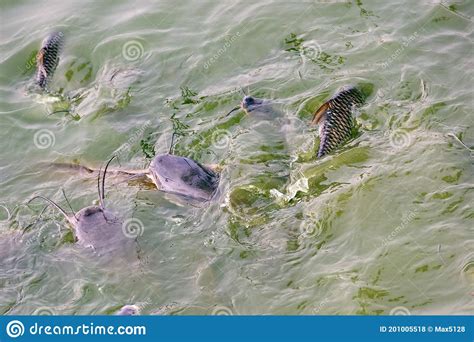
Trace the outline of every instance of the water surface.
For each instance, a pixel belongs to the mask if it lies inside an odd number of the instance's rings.
[[[467,1],[437,4],[431,2],[255,1],[133,1],[3,1],[1,6],[0,155],[0,314],[110,314],[124,304],[136,304],[147,314],[472,314],[474,285],[473,192],[473,154],[458,142],[473,148],[473,5]],[[113,154],[119,155],[120,168],[146,168],[153,153],[164,153],[169,149],[172,131],[180,132],[174,152],[223,169],[217,199],[203,207],[193,207],[138,183],[122,181],[111,174],[106,187],[107,205],[135,228],[140,254],[138,263],[105,265],[73,243],[73,236],[63,218],[50,208],[39,218],[42,205],[20,206],[35,194],[48,196],[68,208],[60,189],[64,189],[75,211],[97,200],[96,175],[65,168],[50,167],[47,163],[77,163],[98,168]],[[316,160],[317,130],[308,126],[313,111],[345,84],[362,84],[371,94],[357,118],[359,133],[345,146],[324,159]],[[30,92],[36,51],[47,33],[61,30],[67,42],[50,90],[64,95],[62,101]],[[224,117],[243,97],[241,87],[255,96],[276,100],[274,107],[278,120],[262,120],[237,112]],[[71,113],[47,114],[67,108]]]

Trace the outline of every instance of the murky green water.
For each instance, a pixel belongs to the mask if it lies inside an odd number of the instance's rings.
[[[183,2],[3,1],[1,10],[0,157],[0,313],[5,314],[108,314],[125,304],[138,304],[144,314],[463,314],[474,313],[473,154],[456,140],[473,148],[473,4],[466,1],[441,5],[408,1],[392,3],[326,1],[306,2],[195,1]],[[174,152],[210,164],[219,164],[223,170],[217,199],[201,208],[184,204],[137,182],[124,182],[112,173],[107,184],[107,206],[138,229],[139,261],[102,263],[98,256],[77,246],[63,218],[50,208],[40,217],[41,203],[20,206],[35,194],[48,196],[68,208],[60,192],[63,187],[76,211],[97,200],[96,175],[48,165],[52,163],[76,163],[98,168],[113,154],[118,154],[121,168],[144,169],[153,153],[165,153],[169,148],[173,128],[181,133]],[[359,134],[348,144],[323,160],[314,159],[318,130],[307,126],[315,109],[342,85],[360,83],[373,92],[358,116]],[[50,89],[75,99],[52,103],[28,91],[34,72],[34,56],[42,39],[52,30],[63,30],[67,43]],[[256,96],[273,99],[276,119],[268,122],[239,112],[224,117],[242,98],[240,87]],[[47,114],[68,107],[71,113]]]

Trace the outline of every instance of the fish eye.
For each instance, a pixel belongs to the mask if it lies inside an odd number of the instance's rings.
[[[84,215],[85,217],[93,215],[99,212],[102,212],[102,208],[98,207],[89,207],[84,211]]]
[[[255,103],[255,99],[254,98],[250,96],[246,96],[244,99],[244,102],[248,105],[254,104]]]

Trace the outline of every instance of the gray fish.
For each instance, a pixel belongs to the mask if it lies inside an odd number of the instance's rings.
[[[127,315],[125,316],[132,315],[139,315],[140,313],[140,308],[136,305],[125,305],[115,314],[118,315]]]
[[[314,124],[319,124],[319,128],[320,144],[317,156],[319,158],[331,152],[343,143],[349,139],[354,125],[353,113],[356,108],[362,106],[365,101],[363,94],[359,90],[354,87],[349,87],[339,92],[329,100],[322,105],[315,113],[311,123]]]
[[[178,156],[171,154],[163,154],[155,157],[150,164],[147,175],[154,183],[158,189],[164,192],[180,195],[186,197],[200,201],[209,201],[213,197],[217,190],[220,177],[218,173],[203,165],[189,158]]]
[[[200,202],[205,202],[211,200],[218,189],[220,176],[216,166],[205,166],[189,158],[179,156],[169,153],[156,156],[151,162],[148,169],[129,170],[131,169],[112,170],[108,172],[120,177],[125,177],[129,180],[134,180],[140,183],[151,183],[160,191],[177,195]],[[64,169],[74,169],[87,174],[96,172],[98,170],[91,168],[75,164],[61,163],[55,163],[53,167]]]
[[[40,50],[39,50],[36,58],[37,62],[37,70],[35,79],[35,83],[42,89],[46,89],[48,83],[51,79],[56,69],[59,62],[59,56],[61,52],[64,42],[64,34],[61,32],[54,32],[47,36],[43,41]]]
[[[87,248],[91,248],[100,255],[114,255],[123,254],[130,255],[134,248],[134,240],[126,236],[122,229],[123,222],[111,212],[105,208],[104,202],[105,196],[104,192],[105,184],[105,176],[109,165],[113,158],[110,159],[105,168],[102,180],[102,186],[100,183],[100,170],[98,180],[98,188],[100,205],[89,206],[82,209],[76,213],[69,214],[57,204],[48,198],[41,196],[36,196],[30,199],[28,203],[36,199],[43,199],[59,210],[69,222],[73,228],[78,244]]]

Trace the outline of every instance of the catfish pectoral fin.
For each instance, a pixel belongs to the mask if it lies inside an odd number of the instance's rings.
[[[223,169],[223,166],[218,164],[206,164],[208,165],[203,165],[207,168],[216,173],[221,173]]]

